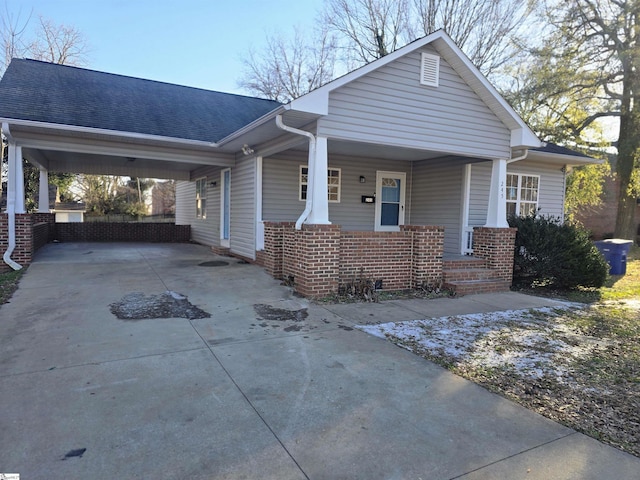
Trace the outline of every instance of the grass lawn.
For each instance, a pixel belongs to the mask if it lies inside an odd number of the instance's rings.
[[[18,283],[21,276],[24,270],[18,271],[12,271],[5,273],[0,273],[0,305],[8,302],[11,297],[13,293],[18,287]]]

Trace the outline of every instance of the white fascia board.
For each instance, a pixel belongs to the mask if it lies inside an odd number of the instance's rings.
[[[41,128],[79,133],[96,134],[120,138],[165,142],[183,146],[194,146],[214,148],[218,148],[218,143],[172,137],[138,133],[134,132],[118,131],[98,128],[69,125],[27,120],[4,118],[0,118],[0,122],[5,122],[11,125]]]
[[[511,135],[510,144],[511,148],[538,148],[543,146],[543,144],[539,139],[529,128],[525,126],[524,128],[511,129]]]
[[[275,109],[262,116],[238,130],[218,141],[217,146],[221,146],[232,141],[241,136],[248,133],[259,126],[264,124],[274,119],[277,115],[282,113],[286,110],[286,106],[280,106]]]
[[[316,90],[291,101],[286,107],[287,110],[294,110],[319,115],[327,115],[329,108],[329,97],[328,92]]]

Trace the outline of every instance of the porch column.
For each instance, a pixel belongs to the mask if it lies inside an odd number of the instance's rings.
[[[312,190],[312,208],[305,224],[332,224],[329,220],[328,197],[328,180],[327,176],[328,166],[328,157],[327,138],[319,136],[316,139],[316,145],[315,160],[313,166],[313,174],[309,176],[310,180],[314,182]]]
[[[507,159],[494,159],[493,162],[487,216],[485,227],[494,228],[510,228],[506,219],[506,183]]]
[[[25,210],[24,179],[22,157],[22,147],[15,144],[16,142],[8,141],[8,168],[7,191],[7,208],[12,204],[14,213],[19,214],[26,213]]]
[[[39,189],[38,212],[41,213],[49,213],[50,209],[49,198],[48,171],[45,169],[39,169]]]

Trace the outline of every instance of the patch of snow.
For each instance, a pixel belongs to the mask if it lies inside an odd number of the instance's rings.
[[[562,324],[551,321],[556,317],[585,306],[567,302],[563,306],[465,315],[360,326],[355,327],[380,338],[386,338],[403,347],[418,353],[427,353],[437,357],[445,356],[459,366],[510,369],[525,377],[538,379],[545,375],[551,375],[562,381],[570,376],[570,361],[589,355],[602,344],[594,339],[576,334]]]

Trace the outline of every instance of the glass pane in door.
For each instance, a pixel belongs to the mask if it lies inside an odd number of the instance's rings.
[[[381,214],[380,225],[385,226],[395,226],[399,225],[400,207],[400,196],[401,180],[394,178],[382,178],[381,189]]]

